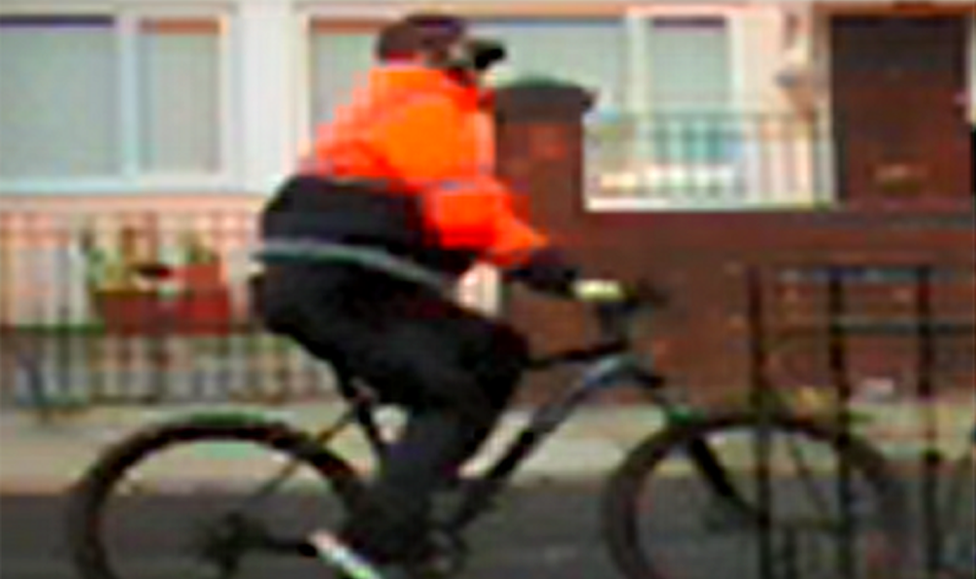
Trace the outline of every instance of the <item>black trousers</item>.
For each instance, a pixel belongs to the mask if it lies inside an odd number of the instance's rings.
[[[274,330],[292,337],[317,358],[340,364],[374,388],[385,401],[405,408],[409,417],[402,435],[383,462],[359,510],[351,514],[344,531],[346,540],[365,554],[382,563],[422,556],[431,506],[432,492],[457,472],[458,468],[480,448],[510,399],[527,360],[527,343],[514,329],[463,309],[427,290],[352,266],[330,265],[305,266],[291,265],[270,267],[264,277],[258,309]]]

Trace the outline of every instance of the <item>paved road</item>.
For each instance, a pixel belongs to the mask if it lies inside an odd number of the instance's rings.
[[[606,474],[641,435],[654,428],[659,417],[634,409],[609,409],[580,414],[526,467],[526,476],[498,513],[478,524],[470,538],[475,552],[470,569],[461,579],[612,579],[619,577],[604,549],[599,526],[600,495],[593,476]],[[0,579],[78,579],[67,562],[62,529],[64,503],[61,492],[94,458],[109,440],[115,440],[151,417],[142,413],[90,415],[61,425],[35,425],[30,418],[0,413],[0,439]],[[694,572],[665,574],[668,579],[747,579],[758,576],[735,566],[755,562],[755,537],[739,533],[736,541],[704,532],[697,520],[689,522],[686,513],[699,511],[702,497],[694,495],[679,473],[687,472],[685,461],[680,456],[665,486],[641,504],[673,569]],[[228,499],[226,489],[204,499],[174,501],[165,496],[134,502],[134,525],[119,532],[125,538],[126,558],[137,573],[115,579],[195,579],[191,574],[172,573],[163,538],[186,536],[169,532]],[[917,465],[923,442],[916,436],[919,413],[913,406],[879,406],[877,413],[885,418],[871,423],[870,440],[880,442],[887,457]],[[206,480],[213,473],[226,482],[223,471],[216,473],[214,457],[226,458],[217,463],[240,470],[231,480],[249,480],[258,464],[234,453],[217,455],[210,452],[176,455],[177,467],[164,470],[180,479]],[[280,518],[300,524],[303,532],[330,519],[316,500],[295,494],[288,502],[274,504]],[[325,579],[328,575],[316,565],[291,562],[267,565],[237,579]],[[960,446],[972,423],[972,402],[938,406],[945,429],[942,440]],[[810,536],[793,536],[820,572],[816,574],[781,574],[777,579],[837,579],[843,575],[822,568],[832,546],[808,548]],[[285,417],[300,424],[319,424],[329,407],[290,408]],[[525,415],[510,416],[503,430],[519,425]],[[541,475],[559,483],[537,483]],[[724,452],[731,452],[731,441],[724,442]],[[353,440],[346,449],[356,456]],[[959,511],[975,513],[971,504]]]
[[[577,579],[611,578],[615,575],[599,539],[597,520],[597,501],[591,488],[562,487],[557,490],[548,488],[516,493],[507,502],[504,512],[485,519],[473,533],[470,540],[477,545],[477,555],[471,560],[470,578],[511,577]],[[2,541],[0,549],[2,579],[67,579],[75,577],[67,561],[66,550],[61,530],[64,499],[53,496],[5,495],[0,498]],[[159,543],[166,543],[168,528],[227,499],[219,497],[204,501],[176,503],[165,498],[157,498],[139,505],[139,526],[126,541],[128,569],[138,569],[140,578],[173,577],[171,564],[177,563]],[[267,562],[239,579],[323,579],[329,576],[315,563],[289,560],[277,563]],[[283,517],[309,521],[309,498],[292,497],[287,505],[277,504],[276,509]]]
[[[476,552],[463,579],[531,578],[536,579],[613,579],[620,576],[611,564],[599,533],[599,489],[594,483],[545,483],[517,487],[507,496],[500,511],[488,516],[473,529],[470,538]],[[62,527],[64,499],[57,495],[0,495],[1,579],[77,579],[68,562]],[[139,579],[189,579],[202,576],[175,571],[181,560],[174,555],[173,538],[186,537],[186,533],[173,534],[171,529],[234,499],[224,492],[203,498],[175,500],[169,495],[131,501],[130,527],[112,527],[124,556],[126,570]],[[682,520],[691,496],[680,483],[674,489],[675,501],[661,501],[655,505],[654,519],[673,533],[658,535],[667,541],[668,556],[695,570],[682,576],[691,579],[742,578],[757,576],[742,573],[745,567],[751,567],[756,544],[753,537],[722,538],[720,544]],[[295,494],[274,504],[275,521],[297,530],[329,519],[329,509],[324,508],[317,495]],[[251,563],[237,579],[323,579],[329,576],[314,562],[288,560]],[[782,575],[783,579],[839,579],[839,574],[820,568],[818,572]],[[834,545],[818,538],[819,545],[811,544],[807,556],[826,560]],[[806,537],[798,537],[802,550],[808,546]]]

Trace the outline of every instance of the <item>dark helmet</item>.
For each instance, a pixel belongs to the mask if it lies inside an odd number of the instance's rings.
[[[502,44],[492,39],[473,37],[467,35],[468,23],[462,18],[442,13],[414,13],[397,20],[382,29],[377,40],[375,51],[377,58],[384,61],[414,57],[420,54],[426,55],[432,64],[451,70],[467,70],[484,71],[505,58],[506,54]]]

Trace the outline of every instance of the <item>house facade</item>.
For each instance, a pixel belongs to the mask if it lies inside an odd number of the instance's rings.
[[[247,274],[254,214],[369,63],[372,37],[382,24],[411,9],[444,8],[469,16],[478,31],[504,39],[512,56],[492,80],[499,84],[556,79],[581,86],[590,96],[589,105],[555,120],[512,120],[499,139],[499,171],[528,196],[527,210],[557,233],[593,269],[627,277],[657,277],[684,296],[698,313],[695,323],[674,321],[667,331],[674,364],[693,385],[746,380],[739,295],[742,267],[789,255],[810,260],[945,260],[972,263],[974,181],[972,132],[976,122],[976,8],[967,0],[903,3],[869,1],[745,2],[534,0],[375,1],[231,0],[7,0],[0,13],[0,325],[83,323],[97,316],[89,291],[90,255],[84,247],[116,247],[129,231],[129,253],[175,256],[189,232],[199,231],[222,260],[221,274],[232,309],[242,303],[241,282]],[[469,299],[536,329],[542,347],[556,347],[564,336],[578,335],[585,323],[561,307],[505,293],[490,272],[480,272],[466,286]]]

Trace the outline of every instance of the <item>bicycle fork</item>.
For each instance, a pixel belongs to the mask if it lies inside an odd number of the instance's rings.
[[[706,516],[706,522],[711,529],[723,529],[738,528],[747,523],[758,523],[759,513],[754,513],[732,482],[727,470],[719,461],[715,453],[706,441],[701,438],[696,438],[688,444],[686,450],[693,466],[701,477],[710,493],[711,501]]]

